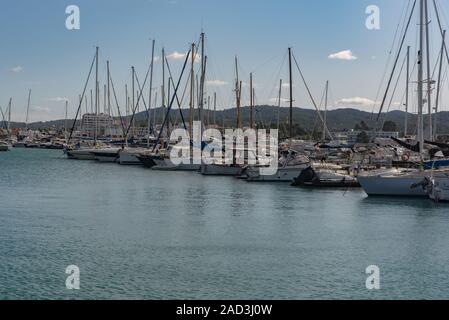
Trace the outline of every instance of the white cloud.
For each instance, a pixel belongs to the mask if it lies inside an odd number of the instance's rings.
[[[46,107],[34,106],[36,107],[32,107],[32,110],[37,112],[46,113],[50,112],[50,108]]]
[[[228,85],[228,82],[220,80],[208,80],[210,81],[206,81],[206,84],[210,86],[214,86],[218,87],[219,86],[223,86]]]
[[[337,101],[337,104],[343,106],[350,106],[367,107],[371,107],[376,104],[376,102],[367,98],[357,97],[354,97],[350,98],[344,98]]]
[[[180,60],[185,59],[186,55],[186,53],[180,53],[176,51],[173,52],[165,57],[169,60]]]
[[[269,102],[277,105],[279,102],[279,98],[271,98],[270,97]],[[285,103],[289,102],[289,99],[283,98],[281,98],[281,103]]]
[[[327,57],[330,59],[349,60],[354,60],[359,59],[355,56],[354,56],[351,50],[346,50],[331,54]]]
[[[54,98],[50,98],[49,100],[55,102],[62,102],[69,101],[69,99],[65,97],[52,97]]]
[[[10,69],[11,72],[18,73],[22,72],[24,69],[22,66],[18,65],[19,66],[16,66]]]
[[[166,55],[166,59],[169,60],[179,61],[185,59],[187,55],[187,52],[183,53],[177,52],[179,51],[174,51],[173,53]],[[201,55],[197,53],[195,56],[195,63],[197,63],[201,62]],[[160,57],[156,57],[155,60],[156,61],[158,62],[160,59]],[[190,61],[191,57],[189,57],[189,59]]]
[[[284,88],[289,88],[290,86],[290,84],[288,83],[283,83],[282,86]],[[292,87],[293,87],[294,89],[295,85],[294,83]]]

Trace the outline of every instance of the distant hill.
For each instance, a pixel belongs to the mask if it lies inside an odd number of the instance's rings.
[[[346,108],[336,110],[328,111],[327,116],[328,127],[332,131],[346,131],[352,129],[363,120],[369,128],[374,128],[378,115],[359,110]],[[276,127],[279,112],[279,116],[281,127],[288,127],[289,108],[283,108],[279,109],[273,106],[256,106],[254,114],[254,121],[260,125],[266,127]],[[294,108],[293,113],[293,123],[306,132],[321,132],[322,126],[315,110],[308,109]],[[234,127],[236,124],[236,108],[217,111],[215,116],[217,125],[224,125],[227,127]],[[403,132],[404,128],[405,112],[399,111],[392,111],[387,113],[382,114],[383,120],[395,122],[398,131]],[[438,122],[438,132],[441,134],[449,134],[449,112],[441,112],[437,114]],[[27,126],[33,129],[37,129],[53,127],[63,127],[65,120],[54,120],[56,121],[38,122],[32,123]],[[249,120],[249,107],[243,107],[241,111],[242,125],[247,127]],[[416,129],[416,115],[409,114],[409,131],[413,133]],[[141,112],[135,115],[136,122],[145,125],[147,116],[145,112]],[[162,118],[161,108],[151,110],[151,118],[154,119],[154,112],[156,112],[156,119],[159,124]],[[172,121],[182,122],[178,108],[172,112],[171,117]],[[205,119],[213,123],[213,111],[209,111],[209,117],[205,110]],[[188,120],[188,110],[184,109],[182,110],[186,123]],[[25,123],[12,123],[11,127],[24,127]],[[73,126],[73,120],[68,120],[69,127]],[[428,123],[426,115],[424,123],[426,128]],[[196,111],[194,118],[198,120],[198,114]]]

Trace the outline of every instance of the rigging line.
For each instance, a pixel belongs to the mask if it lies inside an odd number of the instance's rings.
[[[118,101],[116,93],[115,88],[112,77],[111,71],[109,72],[110,76],[111,85],[113,93],[117,108],[123,133],[125,140],[126,138],[126,133],[124,121],[123,117],[122,117]]]
[[[176,91],[175,94],[177,103],[183,124],[185,130],[187,130],[187,125],[186,127],[185,119],[183,115],[182,109],[182,105],[185,95],[187,88],[189,84],[189,81],[186,81],[186,82],[182,96],[180,102]],[[166,64],[169,72],[169,76],[170,84],[168,84],[173,86],[173,89],[175,89],[175,85],[173,79],[170,67],[167,59],[164,60],[166,60]],[[175,124],[177,121],[177,119],[175,119]]]
[[[436,0],[433,0],[434,8],[438,23],[441,35],[442,37],[443,35],[443,30],[442,26],[438,9],[436,2]],[[446,55],[446,57],[449,64],[449,55],[446,43],[445,44],[444,46]]]
[[[407,23],[407,26],[403,35],[398,52],[398,53],[395,60],[392,72],[389,79],[387,86],[380,108],[377,119],[377,121],[379,121],[383,108],[387,98],[389,89],[396,69],[397,63],[398,62],[403,45],[406,38],[407,32],[413,15],[416,4],[416,0],[415,0],[411,12],[410,16]]]
[[[374,101],[372,108],[372,116],[374,113],[374,111],[376,107],[376,103],[379,97],[381,89],[382,89],[382,84],[384,81],[391,61],[393,50],[395,45],[400,23],[398,23],[398,24],[395,31],[392,44],[388,53],[388,58],[382,75],[381,80],[378,87],[375,100]],[[404,23],[405,25],[405,20],[407,16],[408,9],[410,6],[411,1],[409,0],[408,4],[407,9],[405,12],[404,18]],[[401,18],[404,13],[404,10],[401,14]]]
[[[89,81],[93,68],[96,58],[97,60],[97,56],[95,53],[93,60],[91,64],[90,70],[88,74],[87,80],[86,80],[85,84],[81,98],[79,102],[79,104],[75,117],[70,133],[68,140],[66,142],[68,145],[72,137],[74,129],[76,125],[77,118],[79,114],[85,94]]]
[[[8,131],[8,135],[9,133],[6,122],[5,115],[0,105],[0,110],[2,117],[3,121],[2,121],[4,128],[4,129]],[[6,113],[6,110],[5,111]]]
[[[138,78],[137,71],[135,71],[135,77],[138,87],[139,91],[142,92],[143,92],[143,88],[141,87],[140,82]],[[149,110],[144,97],[142,95],[142,100],[144,104],[145,110],[147,114],[147,118],[149,116],[148,114]],[[139,103],[139,102],[140,101],[136,102]]]
[[[305,79],[301,70],[294,54],[292,55],[296,66],[299,72],[304,84],[310,98],[313,104],[322,123],[325,129],[328,133],[330,138],[333,139],[333,136],[329,130],[326,123],[325,122],[321,115],[314,99],[312,95],[308,85]]]
[[[279,90],[279,82],[280,76],[282,72],[283,68],[286,63],[287,58],[288,54],[288,51],[285,51],[285,53],[277,69],[278,71],[274,78],[275,79],[275,83],[270,87],[272,88],[267,98],[268,101],[266,102],[270,102],[270,98],[271,100],[274,95],[274,92]],[[276,97],[275,100],[278,101],[278,97]]]
[[[315,116],[313,128],[311,134],[311,136],[312,138],[315,133],[315,132],[317,125],[318,121],[318,117],[316,114]],[[323,102],[325,98],[326,91],[324,88],[319,105],[320,110],[321,109]]]
[[[143,94],[143,90],[145,87],[151,68],[151,63],[147,71],[142,87],[140,87],[140,85],[139,81],[137,77],[137,73],[138,72],[134,71],[134,77],[137,81],[139,88],[139,95],[136,104],[132,106],[133,111],[127,130],[125,136],[126,140],[130,130],[130,129],[133,124],[134,118],[135,118],[135,114],[139,105],[140,100],[142,99],[143,100],[148,116],[148,111]],[[133,94],[134,96],[134,91]]]
[[[162,126],[155,144],[153,148],[153,153],[160,141],[163,131],[163,129],[166,123],[176,95],[180,85],[188,60],[191,53],[191,50],[189,50],[186,56],[186,58],[183,66],[182,71],[178,80],[178,82],[176,86],[175,91],[172,97],[165,116]]]
[[[387,111],[384,117],[383,117],[381,129],[384,125],[387,117],[387,114],[389,111],[395,95],[400,79],[401,81],[401,77],[407,58],[406,56],[404,59],[396,81],[394,89],[390,98],[390,100],[388,106]]]

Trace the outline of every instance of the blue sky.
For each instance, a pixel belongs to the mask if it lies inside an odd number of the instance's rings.
[[[248,82],[250,72],[254,73],[257,103],[270,103],[277,95],[279,77],[288,80],[287,65],[282,63],[288,47],[292,47],[316,100],[320,101],[326,80],[330,81],[331,93],[330,100],[333,107],[351,106],[370,111],[380,83],[397,26],[408,0],[223,0],[48,0],[42,1],[20,0],[3,0],[0,12],[0,39],[2,46],[0,65],[0,105],[5,108],[9,98],[13,98],[13,120],[24,121],[28,88],[33,90],[31,121],[63,118],[65,103],[58,98],[69,98],[69,115],[75,114],[77,98],[81,92],[96,45],[100,47],[100,68],[102,85],[104,84],[106,59],[111,60],[111,70],[120,103],[124,105],[124,85],[131,82],[130,67],[135,66],[140,78],[144,77],[150,58],[152,38],[156,39],[156,48],[158,56],[163,45],[167,54],[187,52],[190,42],[197,40],[202,29],[206,33],[208,62],[207,93],[217,92],[219,108],[233,107],[233,57],[238,54],[241,80]],[[65,8],[69,5],[79,5],[81,17],[81,29],[69,31],[65,26],[66,15]],[[373,31],[365,27],[367,5],[377,5],[380,9],[381,29]],[[295,105],[305,107],[312,105],[295,70]],[[329,55],[350,49],[356,60],[329,59]],[[416,21],[414,18],[407,43],[416,46]],[[169,59],[176,78],[182,65],[182,59]],[[160,63],[155,66],[155,88],[159,88],[161,83]],[[402,97],[402,81],[393,107],[397,109]],[[438,50],[440,39],[435,37],[431,44],[434,53]],[[248,90],[244,88],[243,99],[248,101]],[[436,35],[436,26],[431,27]],[[287,98],[286,87],[283,97]]]

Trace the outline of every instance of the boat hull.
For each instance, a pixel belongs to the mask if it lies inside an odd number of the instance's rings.
[[[402,196],[423,197],[427,196],[425,189],[419,186],[412,189],[412,185],[419,184],[424,179],[425,175],[423,174],[412,174],[414,175],[394,176],[359,176],[357,179],[364,191],[370,196]]]
[[[242,172],[243,168],[238,166],[233,166],[213,165],[201,165],[201,166],[200,170],[202,175],[211,176],[240,176]]]
[[[66,154],[69,159],[84,160],[95,160],[95,155],[93,154],[93,150],[70,150],[66,152]]]
[[[119,157],[119,153],[118,151],[112,152],[104,152],[98,151],[100,152],[93,152],[96,161],[103,162],[113,163],[117,162],[117,161]]]
[[[144,155],[140,155],[136,156],[141,163],[143,165],[148,168],[151,168],[156,165],[152,158],[152,156]]]
[[[142,162],[138,159],[139,153],[135,151],[126,150],[122,150],[119,154],[119,159],[117,160],[120,165],[142,165]]]
[[[307,168],[307,165],[298,166],[279,168],[274,175],[260,175],[260,168],[255,167],[251,167],[247,169],[246,173],[247,177],[247,181],[252,182],[292,182],[295,178],[299,176],[304,169]]]

